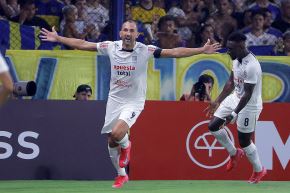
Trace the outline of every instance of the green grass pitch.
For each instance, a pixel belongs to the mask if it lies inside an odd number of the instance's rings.
[[[130,181],[121,189],[112,189],[111,186],[113,181],[55,181],[30,180],[32,181],[0,181],[0,193],[105,193],[109,192],[120,193],[290,193],[290,182],[288,181],[281,182],[273,181],[264,181],[259,184],[249,184],[244,181],[193,181],[187,180],[181,181]]]

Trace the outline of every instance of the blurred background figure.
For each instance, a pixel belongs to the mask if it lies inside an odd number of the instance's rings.
[[[80,100],[85,101],[90,99],[92,95],[92,90],[90,86],[85,84],[80,85],[78,86],[76,91],[73,97],[76,99],[74,100]]]
[[[205,25],[201,27],[200,32],[196,34],[197,38],[196,36],[196,47],[198,47],[205,44],[208,40],[208,39],[212,42],[210,43],[215,43],[219,42],[219,40],[215,32],[215,31],[214,27],[210,24],[205,24]]]
[[[193,85],[190,93],[188,94],[183,94],[180,99],[180,101],[196,101],[211,102],[211,92],[214,84],[214,80],[212,76],[205,74],[204,74],[199,77],[198,82],[197,82]]]
[[[20,7],[17,0],[0,0],[0,16],[4,16],[2,17],[5,18],[9,19],[18,15],[20,11]]]
[[[162,17],[161,17],[158,23],[158,30],[156,34],[157,39],[156,46],[157,46],[163,49],[169,49],[179,47],[185,47],[185,42],[178,33],[178,29],[177,27],[176,20],[173,16],[169,15],[167,15]]]
[[[167,14],[166,13],[164,9],[156,6],[154,5],[153,0],[140,0],[139,4],[133,7],[131,10],[132,19],[143,23],[144,27],[146,30],[148,34],[148,38],[147,43],[150,44],[155,39],[157,31],[157,27],[160,17],[161,17]]]
[[[265,24],[265,16],[266,18],[265,12],[261,11],[263,10],[259,10],[252,13],[252,24],[249,32],[245,34],[247,38],[246,43],[247,47],[252,46],[258,46],[275,45],[275,44],[277,41],[277,37],[265,31],[264,22]]]
[[[276,55],[281,56],[290,56],[290,30],[288,31],[286,31],[283,35],[283,39],[282,39],[278,42],[277,47],[276,46],[277,51]]]
[[[231,0],[220,0],[216,2],[217,4],[218,11],[212,16],[214,20],[215,25],[215,29],[217,33],[218,38],[219,38],[222,45],[224,46],[227,38],[229,34],[237,30],[238,25],[236,20],[232,15],[234,11],[234,6]]]
[[[63,8],[64,22],[62,22],[61,26],[61,30],[64,37],[73,38],[86,39],[89,33],[90,33],[94,30],[95,26],[93,25],[89,25],[85,26],[85,24],[81,21],[77,21],[78,15],[78,11],[75,5],[68,5]],[[64,47],[67,49],[72,49],[67,46]]]
[[[283,33],[290,29],[290,0],[281,0],[281,16],[277,18],[274,22],[272,26],[278,29]]]
[[[35,1],[33,0],[24,0],[26,1],[21,1],[20,6],[20,10],[19,15],[16,16],[11,18],[10,20],[18,23],[22,25],[32,26],[36,26],[40,28],[44,28],[48,30],[52,29],[51,28],[45,20],[35,15],[36,13],[37,7],[36,9]]]
[[[59,30],[60,21],[61,21],[63,15],[62,14],[62,8],[64,7],[64,3],[58,0],[36,0],[35,3],[36,7],[37,7],[36,11],[36,15],[39,17],[40,17],[46,21],[49,25],[50,27],[55,26],[57,31]],[[18,1],[23,1],[25,2],[27,0],[20,0]]]

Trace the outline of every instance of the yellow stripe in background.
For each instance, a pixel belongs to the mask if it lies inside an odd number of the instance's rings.
[[[10,49],[19,50],[21,49],[21,42],[20,25],[18,23],[10,22],[9,21],[10,31]]]

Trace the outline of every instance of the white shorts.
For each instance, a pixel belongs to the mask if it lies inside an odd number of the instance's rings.
[[[257,121],[261,112],[261,110],[251,111],[247,110],[243,110],[239,112],[237,119],[237,128],[240,132],[245,133],[249,133],[254,131],[255,130]],[[236,107],[238,105],[239,101],[238,97],[237,97],[233,94],[231,94],[220,104],[219,108],[215,111],[214,116],[219,118],[221,119],[225,119],[225,117],[229,116]]]
[[[1,53],[0,55],[0,73],[7,72],[9,70],[5,60],[3,56],[2,55]]]
[[[109,99],[107,103],[106,111],[105,122],[103,127],[101,131],[102,134],[107,133],[111,133],[113,128],[117,121],[118,120],[120,119],[126,122],[129,127],[130,128],[136,121],[143,109],[144,105],[134,104],[121,104],[112,100]]]

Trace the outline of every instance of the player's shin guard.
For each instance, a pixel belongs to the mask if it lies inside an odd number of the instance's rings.
[[[260,161],[257,149],[254,143],[251,143],[250,145],[244,148],[243,149],[246,154],[246,155],[248,159],[252,165],[253,166],[253,170],[256,172],[261,172],[262,170],[262,165]]]
[[[226,148],[226,149],[229,153],[232,156],[236,154],[236,149],[234,145],[230,139],[225,129],[220,129],[217,131],[211,131],[212,135],[214,135],[214,136],[222,146]]]
[[[119,155],[120,157],[119,151],[119,147],[110,147],[108,144],[108,149],[109,153],[112,163],[116,170],[118,174],[118,176],[126,176],[126,173],[125,168],[120,168],[119,165]]]

